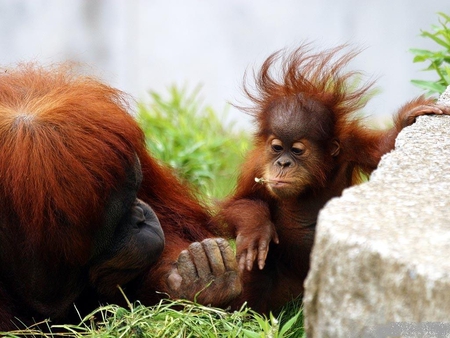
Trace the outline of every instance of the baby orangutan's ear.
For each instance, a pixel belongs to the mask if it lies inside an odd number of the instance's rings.
[[[331,149],[331,154],[333,157],[337,156],[340,152],[340,143],[338,139],[334,139],[332,142]]]

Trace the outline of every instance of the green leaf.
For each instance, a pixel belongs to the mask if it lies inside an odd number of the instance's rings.
[[[450,85],[450,66],[445,66],[444,69],[444,71],[442,75],[443,75],[445,82],[446,86]]]
[[[246,337],[251,338],[260,338],[262,337],[261,333],[257,333],[246,329],[243,329],[242,331],[245,335]]]
[[[411,80],[412,83],[417,86],[423,89],[425,89],[431,92],[431,93],[435,93],[439,94],[443,93],[446,87],[441,85],[438,83],[429,81],[417,80]]]
[[[431,38],[434,41],[440,45],[448,49],[450,49],[450,45],[445,41],[436,36],[438,35],[436,34],[432,34],[426,31],[423,31],[421,35],[425,37]]]
[[[282,327],[279,332],[279,338],[280,338],[284,337],[285,333],[289,330],[290,330],[292,326],[296,323],[299,318],[299,317],[301,314],[300,310],[296,315],[289,319]]]
[[[413,58],[413,63],[423,62],[428,60],[430,58],[427,56],[418,55]]]
[[[434,55],[434,52],[428,50],[412,48],[408,50],[417,56],[430,57]]]
[[[437,14],[441,16],[448,22],[450,22],[450,16],[446,14],[443,12],[438,12]]]

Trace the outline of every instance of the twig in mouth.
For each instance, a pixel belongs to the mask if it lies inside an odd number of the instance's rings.
[[[268,179],[264,179],[262,176],[261,178],[255,177],[254,179],[256,183],[262,184],[266,183],[270,183],[275,182],[275,181]]]

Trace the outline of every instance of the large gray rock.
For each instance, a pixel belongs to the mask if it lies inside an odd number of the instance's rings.
[[[307,337],[348,337],[387,336],[387,332],[398,336],[417,332],[425,327],[412,323],[435,322],[450,322],[450,116],[426,116],[419,118],[415,124],[403,130],[396,140],[396,150],[383,157],[378,169],[373,173],[369,182],[345,190],[341,197],[331,200],[320,213],[312,256],[311,268],[305,283],[304,308]],[[432,324],[427,330],[450,334],[450,325]],[[445,95],[441,96],[442,103],[450,104],[450,86]]]

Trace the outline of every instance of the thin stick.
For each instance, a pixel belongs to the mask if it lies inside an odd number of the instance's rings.
[[[259,178],[255,177],[254,179],[256,183],[262,184],[267,183],[275,182],[275,181],[267,179],[261,178],[263,177]]]

